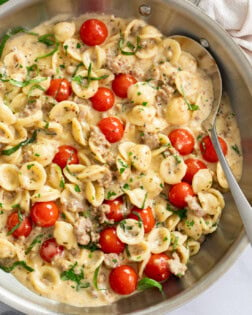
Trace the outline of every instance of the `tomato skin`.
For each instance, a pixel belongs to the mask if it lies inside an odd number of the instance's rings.
[[[123,199],[120,197],[113,200],[108,200],[104,201],[104,204],[109,205],[110,209],[110,212],[108,213],[106,213],[106,217],[110,220],[114,220],[114,222],[118,222],[122,220],[124,217],[124,216],[121,210],[123,205]]]
[[[104,87],[100,87],[94,96],[90,98],[90,100],[94,109],[100,112],[103,112],[108,110],[113,107],[115,101],[115,97],[113,92],[109,89]]]
[[[129,87],[134,84],[138,82],[137,81],[132,75],[128,74],[118,74],[112,82],[112,88],[115,94],[120,97],[123,98],[127,98],[127,92]]]
[[[126,295],[130,294],[136,290],[137,286],[138,277],[134,269],[131,267],[127,265],[121,265],[121,266],[114,268],[110,273],[109,278],[109,282],[112,289],[114,291],[118,294],[122,295]]]
[[[188,159],[184,161],[187,166],[187,170],[185,175],[183,179],[183,181],[185,181],[189,183],[190,185],[192,182],[192,180],[195,174],[201,169],[206,169],[207,167],[205,163],[198,159],[188,158],[190,159]]]
[[[155,219],[153,215],[152,209],[149,207],[148,207],[145,209],[140,209],[136,207],[133,207],[130,214],[129,213],[128,218],[139,220],[139,218],[136,214],[132,213],[134,212],[138,213],[143,223],[145,233],[149,233],[153,228],[155,225]]]
[[[20,225],[11,235],[16,238],[18,238],[22,236],[27,237],[31,233],[32,229],[32,223],[30,218],[23,215],[23,220]],[[12,230],[17,224],[19,224],[18,212],[14,212],[10,214],[7,219],[7,227],[8,231]]]
[[[122,139],[124,132],[124,127],[122,123],[118,118],[114,117],[107,117],[102,119],[101,119],[98,125],[100,129],[110,143],[114,143],[119,141]]]
[[[48,227],[53,226],[56,222],[59,216],[59,210],[57,205],[53,201],[49,201],[47,202],[38,202],[33,205],[31,209],[31,217],[33,222],[37,225],[41,227]]]
[[[191,153],[193,151],[195,142],[194,139],[193,135],[187,130],[185,129],[176,129],[169,133],[169,138],[173,147],[182,155],[187,155]]]
[[[68,80],[64,79],[52,79],[50,83],[50,86],[46,92],[46,94],[51,96],[59,102],[63,101],[68,99],[72,92],[71,84]]]
[[[58,147],[58,152],[56,153],[52,162],[60,166],[62,169],[66,167],[66,165],[73,164],[78,164],[79,162],[78,156],[77,153],[78,153],[76,149],[74,147],[66,145],[65,145]]]
[[[219,160],[213,145],[211,140],[209,136],[205,136],[202,140],[200,144],[200,147],[201,153],[203,157],[206,161],[214,163],[219,161],[217,160]],[[219,142],[221,146],[224,155],[226,155],[227,154],[228,148],[226,143],[225,140],[220,137],[218,137]]]
[[[168,198],[171,203],[175,206],[179,208],[183,208],[187,206],[187,202],[185,201],[186,197],[195,195],[191,186],[191,185],[185,182],[181,182],[172,186],[168,194]]]
[[[161,253],[159,254],[152,254],[144,270],[144,272],[146,276],[159,282],[163,281],[168,279],[171,273],[167,261],[168,263],[169,257],[165,254]]]
[[[40,255],[43,260],[49,263],[51,263],[52,259],[57,255],[61,254],[64,250],[64,247],[60,245],[59,246],[54,238],[50,238],[52,239],[48,239],[43,242],[40,248]]]
[[[100,232],[100,237],[99,241],[101,248],[101,250],[105,253],[115,253],[119,254],[119,253],[123,252],[124,248],[125,248],[125,244],[121,242],[119,238],[117,237],[116,228],[114,227],[108,227],[110,228],[105,228],[104,230]]]
[[[81,39],[86,45],[91,46],[99,45],[103,43],[106,39],[108,35],[108,30],[106,25],[101,21],[97,19],[90,19],[85,21],[82,25],[80,29],[80,35]]]

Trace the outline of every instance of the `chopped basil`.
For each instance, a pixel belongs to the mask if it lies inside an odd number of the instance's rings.
[[[189,228],[193,227],[195,222],[193,221],[195,220],[188,221],[190,220],[186,220],[185,222],[188,228]]]
[[[11,206],[12,209],[19,208],[17,209],[21,209],[21,208],[20,204],[15,204]]]
[[[0,0],[0,5],[1,5],[9,1],[10,0]]]
[[[3,155],[7,155],[8,156],[14,153],[20,148],[34,142],[36,140],[37,136],[37,134],[38,130],[35,130],[32,135],[31,138],[29,138],[21,142],[15,146],[5,150],[2,150],[1,154]]]
[[[33,164],[29,164],[28,166],[27,164],[27,169],[29,170],[35,165]]]
[[[147,201],[148,192],[147,191],[144,198],[141,208],[142,209],[146,208],[145,207],[146,199]]]
[[[78,272],[76,272],[75,268],[76,268],[78,264],[76,261],[74,265],[73,265],[67,270],[63,272],[62,272],[60,276],[63,281],[67,281],[68,280],[72,281],[76,283],[75,288],[74,286],[72,287],[76,289],[77,292],[80,288],[87,288],[91,285],[87,282],[85,283],[81,281],[84,280],[84,274],[83,269],[78,270]]]
[[[177,164],[181,163],[181,159],[178,155],[174,155],[174,160],[175,158],[176,164]]]
[[[188,107],[188,110],[195,111],[199,109],[199,106],[195,104],[191,104],[188,100],[186,96],[182,85],[180,86],[183,98],[185,102]]]
[[[43,234],[40,234],[36,236],[31,243],[27,249],[26,249],[25,253],[26,255],[30,253],[33,248],[36,244],[41,244],[41,241],[43,237]]]
[[[55,44],[55,48],[51,51],[48,53],[44,55],[39,56],[35,59],[36,63],[38,60],[46,58],[53,55],[57,52],[59,47],[59,43],[57,41]]]
[[[75,191],[77,192],[81,192],[80,187],[76,184],[74,188]]]
[[[99,248],[96,243],[94,243],[90,242],[90,243],[86,245],[78,244],[79,247],[82,248],[90,250],[92,252],[93,252],[99,249]]]
[[[55,45],[56,41],[55,39],[55,35],[53,34],[46,34],[42,35],[38,38],[38,42],[44,43],[45,45],[49,47],[50,46],[51,46]]]
[[[31,93],[35,90],[38,89],[44,92],[45,90],[41,85],[37,84],[34,85],[29,89],[28,94],[28,98],[31,97]]]
[[[125,41],[123,35],[121,34],[119,42],[119,46],[120,52],[124,55],[135,55],[137,51],[141,49],[142,48],[140,44],[140,37],[137,36],[136,39],[136,45],[135,45],[128,41],[126,44],[126,45],[129,49],[129,51],[127,51],[123,50],[124,43]]]
[[[23,216],[21,212],[20,208],[18,208],[18,222],[12,229],[8,231],[7,235],[10,235],[14,233],[20,226],[23,221]]]
[[[2,202],[1,204],[0,202],[0,208],[4,207],[3,206]]]
[[[174,214],[175,214],[181,218],[179,219],[183,219],[187,217],[187,209],[179,209],[175,210],[169,205],[171,204],[167,204],[167,205],[166,209]]]
[[[237,145],[237,144],[233,145],[231,147],[233,150],[234,151],[240,156],[241,156],[241,153],[238,146]]]
[[[60,182],[59,186],[61,187],[59,188],[65,188],[65,183],[64,179],[61,179]]]
[[[95,270],[94,272],[93,281],[94,286],[96,290],[99,290],[98,285],[98,277],[100,266],[100,264]]]
[[[5,78],[3,75],[0,75],[0,81],[4,82],[8,82],[14,86],[23,88],[24,87],[28,86],[30,84],[34,84],[32,83],[36,84],[46,80],[47,79],[43,77],[39,78],[31,79],[23,81],[19,81],[12,79]]]
[[[77,49],[80,49],[81,48],[81,44],[79,43],[77,43],[76,46]]]
[[[121,166],[119,170],[120,174],[123,174],[126,169],[127,167],[128,169],[128,164],[126,164],[123,160],[119,158],[118,161],[119,162]]]
[[[141,279],[138,283],[137,289],[142,291],[150,288],[154,287],[158,288],[160,292],[164,292],[163,291],[162,285],[158,282],[150,278],[146,277],[145,277]]]
[[[112,196],[116,196],[116,193],[112,191],[108,191],[107,194],[107,198],[105,198],[109,200]]]
[[[0,264],[0,269],[7,273],[9,273],[13,271],[17,266],[21,266],[22,267],[28,271],[30,272],[34,271],[34,269],[27,265],[25,261],[18,261],[14,262],[11,266],[7,267]]]
[[[2,210],[0,210],[0,215],[4,214],[4,211]]]
[[[123,189],[126,190],[130,189],[130,188],[129,184],[125,183],[123,186]]]
[[[14,27],[6,32],[6,33],[2,38],[0,45],[0,58],[1,58],[5,45],[9,38],[12,36],[22,32],[31,35],[37,36],[37,33],[31,32],[30,32],[26,29],[23,27]],[[5,0],[0,0],[3,1]]]
[[[78,72],[78,69],[82,66],[84,65],[82,61],[81,63],[80,63],[77,65],[75,70],[72,76],[73,77],[75,77],[77,72]]]

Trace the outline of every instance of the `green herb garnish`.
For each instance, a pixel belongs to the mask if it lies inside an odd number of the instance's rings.
[[[38,60],[46,58],[53,55],[57,52],[59,47],[59,43],[57,42],[55,42],[55,48],[51,51],[48,53],[44,55],[39,56],[35,59],[36,63]]]
[[[55,45],[56,40],[55,39],[55,35],[53,34],[46,34],[42,35],[38,38],[38,42],[44,43],[45,45],[49,47]]]
[[[128,169],[128,164],[126,164],[123,160],[119,158],[118,161],[119,162],[121,166],[119,170],[120,174],[123,174],[126,169],[127,167]]]
[[[141,208],[142,209],[146,208],[145,207],[146,199],[147,201],[148,192],[146,192],[145,195]]]
[[[0,5],[2,5],[10,0],[0,0]]]
[[[172,208],[171,208],[170,204],[167,204],[167,208],[166,209],[174,214],[175,214],[180,217],[181,220],[187,217],[187,209],[181,209],[175,210]]]
[[[29,170],[35,165],[33,164],[29,164],[28,166],[27,164],[27,169]]]
[[[80,188],[77,184],[74,186],[74,190],[77,192],[81,192]]]
[[[0,265],[0,269],[7,273],[9,273],[13,271],[17,266],[21,266],[22,267],[28,271],[30,272],[34,271],[34,269],[27,265],[25,261],[18,261],[14,262],[11,266],[7,267],[2,265]]]
[[[8,236],[14,233],[20,226],[23,221],[23,216],[21,212],[20,208],[18,208],[18,222],[10,231],[9,230],[7,234]]]
[[[47,79],[43,77],[39,78],[31,79],[23,81],[19,81],[12,79],[5,78],[3,75],[0,75],[0,81],[4,82],[8,82],[14,86],[22,88],[34,83],[34,84],[39,83],[46,80]]]
[[[41,239],[42,241],[43,234],[40,234],[36,236],[33,240],[29,246],[26,250],[25,253],[26,255],[30,253],[33,248],[36,244],[41,244]]]
[[[231,147],[240,157],[241,155],[241,153],[237,145],[237,144],[233,145]]]
[[[91,285],[87,282],[85,283],[81,281],[84,280],[84,274],[83,269],[78,270],[78,272],[76,272],[75,268],[76,268],[78,264],[76,261],[74,265],[73,265],[67,270],[63,272],[62,272],[60,276],[63,281],[65,281],[69,280],[75,282],[76,286],[72,286],[77,290],[75,291],[79,291],[80,288],[87,288]]]
[[[82,248],[90,250],[92,252],[93,252],[99,249],[99,248],[96,243],[94,243],[90,242],[90,243],[86,245],[78,244],[79,247]]]
[[[186,96],[182,85],[180,86],[183,98],[188,107],[188,110],[195,111],[199,109],[199,106],[195,104],[191,104],[188,100]]]
[[[137,51],[141,49],[142,48],[140,44],[140,37],[137,36],[136,39],[136,45],[135,45],[128,41],[126,44],[130,51],[125,51],[123,48],[125,41],[123,35],[121,34],[119,42],[119,46],[120,52],[124,55],[135,55]]]
[[[116,193],[112,191],[108,191],[107,194],[107,199],[109,200],[112,196],[116,196]]]
[[[94,272],[93,281],[94,286],[96,290],[99,290],[98,285],[98,277],[100,266],[98,266],[95,270]]]
[[[150,288],[154,287],[158,288],[160,292],[164,292],[163,291],[162,285],[158,282],[150,278],[146,277],[145,277],[141,279],[138,283],[137,289],[142,291]]]

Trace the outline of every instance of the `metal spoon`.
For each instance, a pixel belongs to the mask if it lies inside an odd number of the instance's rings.
[[[191,53],[197,60],[201,69],[203,69],[212,80],[213,84],[214,98],[212,109],[210,114],[202,124],[203,129],[207,132],[211,139],[216,152],[225,175],[231,192],[245,228],[250,243],[252,244],[252,208],[239,186],[225,158],[218,140],[216,129],[216,118],[220,105],[222,93],[222,81],[219,69],[214,59],[208,51],[200,44],[194,40],[185,36],[176,35],[171,37],[180,43],[182,50]],[[207,42],[204,40],[201,42],[207,46]]]

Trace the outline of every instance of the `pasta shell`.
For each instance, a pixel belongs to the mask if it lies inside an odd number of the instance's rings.
[[[194,192],[197,193],[201,191],[206,191],[210,189],[212,185],[212,181],[213,181],[211,173],[209,169],[200,169],[194,176],[192,182],[192,187]]]
[[[16,255],[16,248],[12,243],[5,239],[4,238],[0,238],[0,259],[5,259],[14,258]]]
[[[93,47],[88,49],[83,53],[82,58],[83,63],[86,68],[87,69],[88,69],[90,64],[92,64],[92,68],[95,69],[100,69],[105,64],[106,58],[106,54],[104,49],[99,46],[95,46]]]
[[[162,41],[162,46],[164,50],[164,55],[168,60],[171,64],[175,64],[178,60],[181,54],[181,48],[179,43],[175,40],[170,38],[167,38]]]
[[[181,69],[192,72],[196,72],[197,70],[197,60],[191,54],[184,51],[182,51],[179,58],[177,62],[177,64]]]
[[[34,193],[31,198],[31,199],[33,203],[38,202],[53,201],[59,198],[60,198],[60,191],[51,187],[47,185],[44,185],[42,188],[34,192]]]
[[[138,126],[143,126],[147,123],[151,123],[156,113],[156,109],[152,106],[148,106],[148,107],[141,105],[136,105],[127,115],[129,122]]]
[[[13,141],[14,139],[14,131],[13,127],[7,125],[7,124],[0,122],[0,142],[5,143],[9,143]]]
[[[120,240],[124,243],[127,244],[132,245],[140,243],[143,239],[144,235],[144,228],[142,222],[132,219],[126,219],[122,221],[117,225],[117,235]]]
[[[72,121],[72,133],[75,140],[75,141],[84,146],[88,145],[87,144],[87,140],[89,129],[89,125],[85,122],[80,122],[76,119],[78,118],[73,118]]]
[[[63,221],[57,221],[55,224],[54,228],[53,235],[57,242],[57,244],[61,245],[68,249],[69,250],[77,247],[77,241],[74,233],[73,226],[69,223],[67,223]]]
[[[186,173],[187,167],[182,158],[178,160],[177,156],[172,155],[170,156],[169,156],[161,162],[160,167],[160,175],[164,182],[171,185],[181,182],[182,178],[184,177]]]
[[[130,162],[129,155],[130,155],[129,152],[130,152],[132,147],[135,146],[135,143],[129,141],[125,141],[127,142],[124,142],[120,144],[119,145],[118,149],[121,155],[125,161]]]
[[[151,122],[152,123],[147,124],[143,127],[143,131],[145,132],[154,133],[158,133],[162,131],[166,128],[168,127],[168,125],[165,119],[156,117],[155,116]]]
[[[19,171],[18,167],[16,165],[8,164],[1,164],[0,167],[0,186],[6,190],[11,191],[18,189],[19,185],[19,179],[18,175]]]
[[[45,93],[43,92],[45,91],[49,88],[51,79],[49,78],[44,78],[45,80],[39,83],[39,86],[41,88],[36,88],[38,85],[37,83],[32,83],[28,85],[22,89],[23,93],[30,96],[37,97],[38,97]],[[33,79],[44,79],[41,77],[36,77]]]
[[[144,204],[145,206],[147,196],[147,192],[143,189],[137,188],[136,189],[130,190],[126,190],[125,192],[128,196],[130,200],[130,202],[134,205],[139,208],[143,208]]]
[[[187,123],[191,118],[191,113],[183,97],[173,97],[169,102],[166,111],[166,119],[169,124],[176,125],[183,125]]]
[[[66,178],[71,182],[77,184],[81,184],[81,181],[79,177],[82,172],[86,169],[86,167],[80,164],[69,164],[71,165],[67,165],[63,170],[63,172]]]
[[[168,250],[170,243],[170,232],[167,228],[163,227],[158,227],[160,228],[154,228],[149,234],[147,238],[147,239],[150,249],[151,252],[157,254],[165,251]]]
[[[15,123],[16,121],[16,117],[13,113],[11,109],[7,106],[0,100],[0,122],[2,122],[10,125]]]
[[[86,184],[85,191],[85,196],[86,198],[89,202],[91,204],[95,207],[97,207],[101,205],[103,203],[104,199],[104,189],[103,187],[96,184],[91,183],[93,182],[89,182]]]
[[[42,165],[35,161],[31,161],[33,162],[26,163],[21,167],[19,175],[19,180],[22,188],[24,188],[28,190],[37,190],[41,188],[45,184],[47,175]]]
[[[15,191],[11,192],[5,191],[6,190],[0,188],[0,202],[3,206],[3,209],[7,210],[11,210],[13,209],[12,206],[16,204],[20,204],[22,198],[22,194],[21,191]]]
[[[194,256],[195,255],[199,252],[200,248],[200,243],[198,241],[192,240],[188,240],[187,245],[187,246],[189,250],[190,256]]]
[[[41,121],[43,118],[43,112],[40,110],[38,110],[28,116],[23,118],[19,117],[18,120],[19,125],[29,128],[30,127],[36,126],[38,121]]]
[[[152,159],[150,147],[146,145],[137,144],[131,148],[131,152],[129,152],[129,158],[132,165],[135,168],[140,171],[145,171],[149,169],[151,162],[151,157]]]
[[[172,215],[172,212],[168,211],[167,208],[167,204],[166,200],[162,199],[163,198],[158,198],[156,202],[154,203],[153,208],[156,220],[159,222],[163,222],[169,217]]]
[[[26,106],[27,102],[27,97],[24,93],[20,93],[16,95],[11,101],[10,106],[11,110],[15,113],[22,111],[22,109]]]
[[[76,191],[76,185],[70,184],[66,184],[64,189],[60,197],[60,201],[64,210],[67,210],[71,212],[83,211],[83,209],[86,205],[84,198],[84,194],[80,191]]]
[[[79,97],[84,99],[88,99],[90,98],[97,92],[99,84],[97,80],[92,80],[89,84],[88,83],[79,84],[78,82],[74,81],[72,81],[72,88],[75,94]],[[77,73],[78,76],[81,77],[86,77],[88,76],[88,72],[85,70]],[[93,72],[91,72],[91,77],[95,78],[98,76]]]
[[[74,35],[75,31],[75,23],[71,22],[60,22],[56,24],[53,29],[55,34],[56,39],[61,42],[63,42],[70,38]]]
[[[221,187],[225,189],[228,189],[229,187],[228,183],[222,168],[220,162],[218,162],[216,168],[216,173],[218,182]]]
[[[128,97],[134,104],[141,105],[149,106],[154,104],[155,102],[156,90],[150,85],[146,82],[138,82],[138,83],[131,85],[128,89]]]
[[[180,94],[187,98],[190,102],[194,102],[195,100],[195,94],[198,92],[199,88],[199,82],[197,78],[197,76],[190,72],[186,71],[178,71],[175,80],[176,87]]]
[[[147,256],[148,258],[150,254],[149,244],[145,241],[142,241],[138,243],[133,245],[128,245],[128,249],[129,255],[130,253],[129,260],[132,261],[139,262],[144,260]]]
[[[56,189],[63,189],[65,185],[65,181],[63,176],[61,168],[56,164],[52,163],[53,164],[50,164],[48,172],[48,181],[51,186]]]
[[[25,78],[27,73],[26,66],[27,64],[26,59],[24,55],[21,51],[17,51],[17,50],[9,53],[4,57],[4,61],[3,61],[6,68],[7,75],[12,79],[19,81],[23,81]]]
[[[82,181],[95,181],[103,178],[105,173],[109,170],[106,167],[98,165],[91,165],[86,167],[85,168],[78,176],[78,178]]]
[[[28,277],[32,285],[36,291],[42,294],[47,294],[50,290],[54,289],[55,291],[56,287],[60,284],[60,277],[59,272],[55,267],[47,266],[41,266],[38,270],[38,268],[33,272],[28,275]]]
[[[81,47],[82,46],[82,42],[74,38],[70,38],[66,40],[65,39],[63,46],[63,47],[67,47],[66,50],[67,54],[74,59],[78,61],[82,61],[81,49],[77,47]]]
[[[21,198],[20,205],[21,209],[25,211],[27,213],[31,212],[30,211],[30,195],[29,191],[25,190],[23,190],[21,194]]]
[[[94,272],[102,263],[104,259],[104,254],[102,251],[96,250],[92,252],[89,250],[85,249],[81,249],[80,257],[82,257],[79,260],[81,265],[82,264],[83,264],[88,272]]]
[[[73,102],[69,101],[63,101],[61,102],[60,102],[53,107],[49,114],[49,117],[50,119],[62,124],[66,124],[72,121],[72,119],[76,117],[77,116],[79,112],[79,108],[77,104]]]

